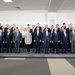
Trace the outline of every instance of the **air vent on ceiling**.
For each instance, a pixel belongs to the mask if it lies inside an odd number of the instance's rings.
[[[19,7],[13,7],[17,9],[22,9]]]

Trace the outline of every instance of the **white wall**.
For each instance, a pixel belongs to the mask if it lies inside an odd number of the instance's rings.
[[[66,22],[66,24],[68,24],[73,23],[75,26],[75,10],[60,10],[58,11],[56,17],[57,15],[56,22],[59,23],[61,25],[64,23],[62,22]]]
[[[61,25],[60,26],[64,23],[62,22],[66,22],[67,24],[72,23],[75,25],[75,10],[60,10],[57,12],[48,12],[45,10],[30,10],[24,11],[26,10],[18,11],[20,10],[14,11],[15,10],[11,11],[0,11],[0,23],[4,24],[2,25],[9,24],[11,25],[15,23],[16,25],[21,26],[26,26],[26,24],[31,24],[32,26],[32,24],[36,25],[38,21],[41,25],[43,25],[48,24],[49,26],[50,27],[53,23],[54,27],[57,23]]]
[[[48,13],[48,24],[49,26],[53,25],[56,26],[56,12],[50,12],[52,13]]]
[[[45,18],[46,12],[47,11],[42,10],[44,11],[36,11],[38,10],[34,11],[27,11],[21,10],[23,11],[0,11],[0,22],[3,24],[8,24],[6,23],[10,24],[14,24],[14,23],[18,25],[22,25],[31,24],[36,24],[38,22],[41,24],[45,24],[46,22],[46,18],[45,20],[46,16]]]

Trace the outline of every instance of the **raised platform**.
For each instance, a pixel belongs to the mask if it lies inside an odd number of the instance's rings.
[[[70,53],[66,54],[42,54],[44,53],[38,54],[32,54],[20,53],[0,53],[0,58],[69,58],[67,57],[71,58],[75,58],[75,54],[68,54]]]

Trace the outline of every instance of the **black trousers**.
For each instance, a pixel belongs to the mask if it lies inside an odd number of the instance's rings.
[[[65,42],[63,43],[62,44],[62,51],[60,52],[65,53],[67,52],[67,43]]]
[[[68,52],[71,52],[72,54],[71,48],[71,44],[69,40],[67,47],[68,48]]]
[[[8,52],[12,53],[11,41],[7,41],[7,51],[5,52],[10,53]]]
[[[32,40],[31,48],[35,48],[35,44]]]
[[[22,38],[22,43],[23,53],[24,51],[25,46],[24,39],[24,38]]]
[[[30,52],[30,45],[26,45],[27,47],[27,52]]]
[[[3,53],[3,43],[0,43],[0,53]]]
[[[38,41],[35,42],[36,49],[36,53],[40,53],[40,42]]]

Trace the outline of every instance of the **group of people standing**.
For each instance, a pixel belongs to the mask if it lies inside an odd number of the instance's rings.
[[[20,44],[22,44],[23,51],[25,47],[26,49],[27,47],[27,51],[29,54],[31,47],[32,49],[35,48],[35,53],[39,53],[41,52],[41,48],[44,48],[44,51],[43,52],[47,54],[49,53],[49,47],[52,51],[50,52],[55,53],[61,53],[59,52],[64,53],[66,53],[70,51],[70,53],[75,53],[75,28],[72,24],[72,23],[68,25],[68,29],[66,26],[66,22],[65,24],[64,22],[61,28],[59,28],[59,23],[58,25],[57,23],[55,28],[54,25],[51,25],[51,27],[48,27],[48,25],[45,25],[45,27],[40,25],[38,22],[36,28],[35,25],[34,26],[33,24],[31,29],[29,24],[28,23],[26,28],[24,27],[22,32],[20,31],[18,27],[14,24],[13,24],[12,28],[10,25],[6,24],[6,27],[5,27],[0,24],[0,51],[1,53],[4,52],[3,47],[4,49],[3,44],[4,43],[6,43],[6,49],[7,47],[6,52],[8,53],[12,53],[13,47],[15,48],[15,52],[14,50],[15,53],[19,53],[21,52],[20,48]],[[13,44],[14,42],[14,46]]]

